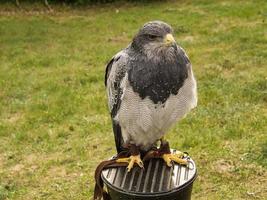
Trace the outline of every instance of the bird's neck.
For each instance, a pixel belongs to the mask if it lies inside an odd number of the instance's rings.
[[[156,46],[151,45],[147,46],[143,46],[141,47],[137,45],[133,42],[130,46],[131,52],[133,53],[134,57],[140,59],[138,60],[143,60],[151,62],[155,64],[159,63],[160,62],[166,62],[170,63],[174,61],[176,56],[175,55],[175,50],[171,48],[167,48],[163,46]]]

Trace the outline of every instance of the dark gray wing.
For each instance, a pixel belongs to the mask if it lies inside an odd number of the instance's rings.
[[[122,50],[122,51],[115,55],[108,64],[106,68],[105,80],[105,84],[107,92],[108,100],[108,104],[111,116],[112,117],[113,129],[115,140],[117,151],[118,153],[122,151],[123,150],[122,145],[123,141],[122,137],[120,124],[114,119],[116,117],[117,113],[120,108],[121,101],[121,97],[123,92],[123,89],[119,86],[121,86],[122,79],[125,77],[127,68],[128,59],[128,55],[126,51],[127,50]]]

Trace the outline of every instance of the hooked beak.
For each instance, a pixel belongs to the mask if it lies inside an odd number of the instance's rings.
[[[176,44],[175,40],[172,34],[169,33],[168,35],[167,33],[164,39],[164,44],[168,45],[169,46]]]

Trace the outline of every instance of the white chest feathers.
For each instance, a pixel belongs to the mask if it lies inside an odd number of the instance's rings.
[[[166,102],[163,104],[155,104],[147,97],[143,99],[136,93],[133,90],[128,81],[128,76],[127,74],[122,82],[123,93],[120,108],[115,118],[119,123],[121,127],[123,139],[125,143],[131,143],[135,144],[141,148],[141,149],[146,150],[164,135],[172,125],[176,123],[179,119],[183,118],[189,111],[197,105],[197,101],[196,82],[194,78],[193,74],[190,70],[188,78],[185,81],[183,86],[180,89],[177,95],[170,95]]]

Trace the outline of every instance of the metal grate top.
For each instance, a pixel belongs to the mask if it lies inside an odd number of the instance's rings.
[[[190,183],[192,183],[196,176],[196,167],[194,161],[190,158],[188,166],[183,166],[175,163],[172,167],[168,167],[162,159],[152,159],[149,161],[144,163],[145,170],[138,167],[134,167],[128,174],[126,167],[120,167],[110,168],[102,171],[102,175],[103,181],[111,187],[124,192],[138,194],[150,193],[154,194],[161,193],[170,192],[173,190],[177,190]]]

